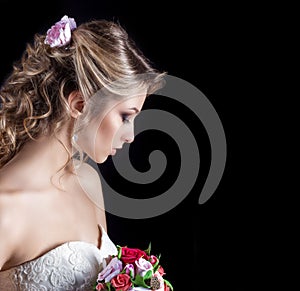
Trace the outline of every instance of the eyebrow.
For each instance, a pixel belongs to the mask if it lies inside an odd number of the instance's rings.
[[[131,107],[133,108],[128,108],[129,110],[133,110],[137,113],[141,112],[135,107]]]

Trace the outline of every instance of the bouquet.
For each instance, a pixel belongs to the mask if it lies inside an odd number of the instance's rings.
[[[94,290],[117,291],[147,291],[151,290],[166,291],[172,291],[173,287],[170,282],[164,278],[165,273],[163,268],[160,264],[160,256],[151,255],[151,242],[147,249],[143,250],[135,248],[122,247],[117,245],[118,253],[116,256],[112,256],[107,264],[98,275],[97,283],[95,283]]]

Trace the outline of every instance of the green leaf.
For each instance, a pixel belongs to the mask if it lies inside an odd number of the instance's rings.
[[[159,264],[155,264],[153,267],[153,273],[155,273],[158,269],[160,265]]]
[[[118,254],[117,256],[119,260],[121,259],[122,249],[122,247],[118,245],[117,244]]]
[[[147,249],[145,251],[148,256],[150,255],[151,251],[151,242],[150,242]]]
[[[108,291],[113,291],[111,288],[111,283],[109,282],[107,283],[106,284],[107,289],[108,287]]]
[[[150,288],[150,286],[145,283],[145,278],[148,272],[147,272],[145,276],[143,277],[138,274],[136,276],[134,280],[132,280],[132,283],[136,285],[137,286],[148,288]]]
[[[158,269],[160,265],[159,264],[159,263],[160,262],[158,258],[156,262],[153,266],[153,273],[155,273]]]
[[[153,271],[152,270],[148,270],[144,276],[144,278],[143,276],[144,280],[150,279],[153,275]]]

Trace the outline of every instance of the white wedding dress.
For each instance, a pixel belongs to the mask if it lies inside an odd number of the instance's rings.
[[[102,232],[101,241],[101,248],[99,249],[93,244],[80,241],[73,241],[64,243],[35,259],[24,263],[18,266],[0,272],[0,291],[7,291],[16,290],[21,291],[42,291],[46,290],[57,291],[91,291],[99,273],[102,269],[103,260],[111,255],[116,255],[117,251],[116,247],[110,239],[104,229],[101,227]]]

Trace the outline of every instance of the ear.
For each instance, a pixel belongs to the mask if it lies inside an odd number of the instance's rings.
[[[84,106],[84,101],[81,94],[80,95],[79,91],[73,91],[69,94],[68,98],[68,102],[70,109],[70,113],[73,118],[78,118],[82,111]]]

